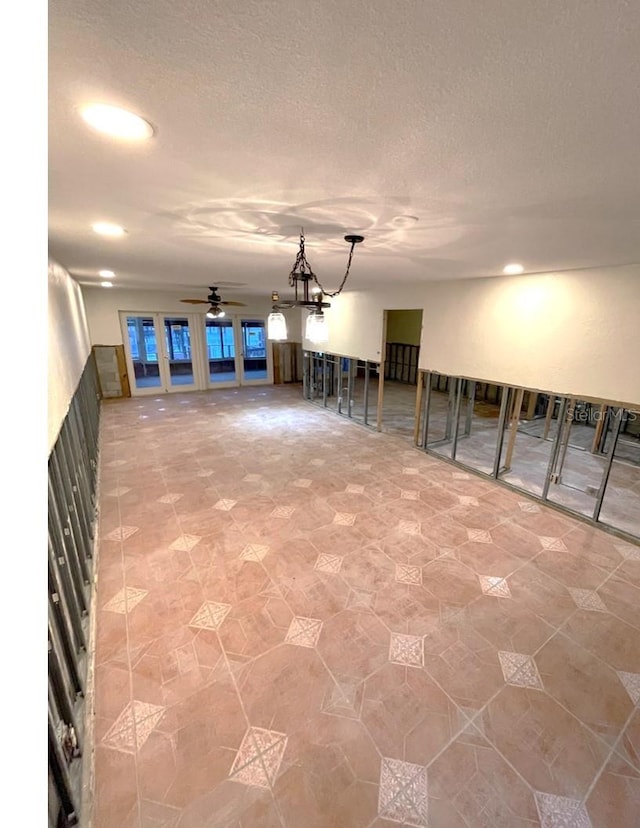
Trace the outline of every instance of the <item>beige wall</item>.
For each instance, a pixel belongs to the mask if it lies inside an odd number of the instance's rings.
[[[48,447],[50,451],[54,445],[78,384],[91,349],[83,299],[79,285],[73,280],[65,269],[53,261],[49,261],[48,270]]]
[[[422,310],[389,310],[387,316],[387,330],[386,341],[389,343],[396,343],[420,346],[422,323]]]
[[[119,289],[115,287],[110,289],[83,286],[82,290],[87,312],[91,343],[105,345],[123,344],[119,315],[119,311],[154,312],[164,312],[180,314],[204,314],[207,308],[205,305],[190,305],[179,302],[183,296],[198,296],[197,292],[189,290],[178,293],[172,292]],[[254,314],[264,317],[272,310],[270,301],[244,297],[228,296],[229,299],[246,302],[247,308],[227,308],[227,316]],[[300,310],[286,312],[288,328],[288,341],[301,341],[300,320]]]
[[[552,274],[440,282],[368,292],[348,292],[331,300],[332,306],[327,312],[331,340],[323,347],[329,352],[376,361],[380,359],[383,310],[423,308],[420,367],[445,373],[573,395],[607,399],[637,405],[640,401],[640,266],[626,267]],[[306,348],[315,347],[305,341]]]

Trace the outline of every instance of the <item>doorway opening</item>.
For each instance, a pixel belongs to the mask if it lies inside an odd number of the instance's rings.
[[[386,310],[385,315],[383,351],[385,356],[384,367],[384,384],[378,399],[382,404],[381,419],[384,431],[411,438],[416,434],[416,401],[418,390],[420,345],[422,329],[423,309],[407,309],[405,310]]]

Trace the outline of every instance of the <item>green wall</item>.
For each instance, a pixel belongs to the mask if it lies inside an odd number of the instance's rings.
[[[398,343],[416,345],[420,345],[422,322],[422,309],[417,310],[391,310],[387,311],[387,334],[386,341],[389,343]]]

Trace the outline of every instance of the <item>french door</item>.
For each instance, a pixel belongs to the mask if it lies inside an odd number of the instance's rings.
[[[221,387],[248,385],[271,384],[273,374],[271,348],[266,336],[266,321],[261,318],[228,317],[209,319],[203,314],[176,314],[121,312],[120,317],[131,389],[134,396]]]
[[[206,357],[207,367],[206,371],[207,387],[226,387],[268,384],[272,383],[272,351],[266,335],[266,321],[260,318],[224,317],[215,319],[205,319]]]
[[[191,320],[185,315],[145,314],[121,314],[129,375],[132,393],[138,395],[189,390],[194,390],[199,386],[194,372],[193,335]]]

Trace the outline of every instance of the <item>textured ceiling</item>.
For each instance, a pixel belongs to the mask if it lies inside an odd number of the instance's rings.
[[[58,0],[50,5],[49,158],[50,250],[83,283],[99,282],[98,268],[114,269],[122,286],[155,286],[166,289],[238,282],[240,292],[282,290],[295,256],[299,225],[305,225],[309,260],[327,289],[338,285],[346,262],[345,232],[361,232],[367,239],[356,251],[349,287],[499,274],[506,262],[517,261],[533,272],[640,262],[640,4],[635,0],[309,0]],[[119,143],[90,131],[78,116],[78,106],[91,101],[120,105],[143,115],[157,127],[157,135],[143,146]],[[102,219],[123,224],[129,235],[116,241],[93,235],[90,223]]]

